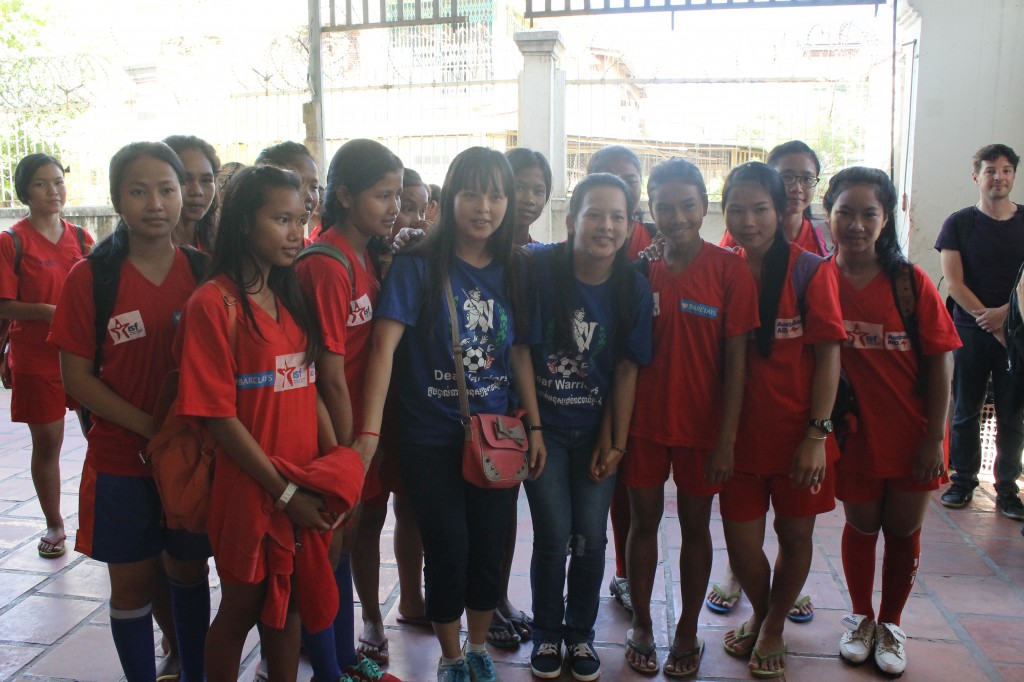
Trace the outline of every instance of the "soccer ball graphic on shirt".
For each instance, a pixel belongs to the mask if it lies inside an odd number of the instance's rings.
[[[464,368],[470,372],[475,372],[487,367],[488,363],[488,359],[485,350],[478,346],[472,346],[464,351],[463,360]]]
[[[567,378],[580,373],[579,363],[575,358],[562,356],[554,364],[553,373],[563,377]]]

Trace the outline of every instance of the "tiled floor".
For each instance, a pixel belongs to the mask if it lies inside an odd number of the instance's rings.
[[[991,488],[986,486],[967,510],[950,511],[933,502],[923,530],[921,569],[904,618],[910,664],[903,680],[932,682],[988,680],[1024,681],[1024,543],[1019,524],[995,514]],[[0,680],[117,680],[122,678],[110,636],[106,602],[109,591],[104,567],[71,551],[59,560],[43,560],[34,551],[43,526],[29,475],[30,443],[27,428],[9,423],[9,392],[0,391]],[[812,594],[817,614],[810,625],[788,625],[788,681],[881,679],[871,666],[856,668],[842,664],[837,655],[841,616],[850,608],[839,557],[842,516],[839,511],[819,517],[815,537],[816,550],[806,591]],[[396,623],[397,588],[391,541],[393,521],[389,519],[382,544],[383,562],[380,601],[385,612],[392,660],[390,671],[403,679],[430,682],[439,652],[433,635]],[[660,564],[653,609],[658,630],[659,656],[663,660],[679,604],[677,553],[679,532],[674,502],[667,506],[661,541],[662,555],[671,559]],[[745,664],[727,656],[718,643],[726,629],[739,625],[749,614],[749,605],[745,601],[728,617],[701,611],[701,635],[708,642],[698,680],[750,680]],[[640,679],[623,662],[624,634],[630,623],[627,613],[604,595],[596,628],[605,681]],[[76,424],[69,419],[62,460],[63,506],[71,536],[77,525],[77,488],[85,446]],[[530,520],[524,495],[520,500],[520,529],[511,588],[513,602],[529,611]],[[494,654],[503,680],[513,682],[532,680],[528,667],[529,647]],[[712,528],[716,548],[713,580],[717,579],[726,560],[720,523],[716,513]],[[255,637],[249,637],[241,679],[252,680],[257,658]],[[310,679],[305,665],[298,679]]]

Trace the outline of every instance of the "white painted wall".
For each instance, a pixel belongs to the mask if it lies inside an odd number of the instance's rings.
[[[995,141],[1007,144],[1024,154],[1024,0],[907,0],[914,16],[904,17],[904,41],[919,35],[919,59],[913,117],[909,125],[909,156],[905,159],[908,182],[899,190],[908,193],[915,227],[910,236],[910,256],[938,282],[941,273],[933,244],[944,219],[956,209],[978,202],[978,190],[971,178],[971,157],[978,148]],[[1024,181],[1018,180],[1012,198],[1024,204]],[[898,168],[897,178],[904,177]]]

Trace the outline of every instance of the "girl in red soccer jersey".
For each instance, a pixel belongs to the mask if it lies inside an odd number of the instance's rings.
[[[94,240],[87,232],[59,217],[67,198],[63,169],[56,158],[40,153],[24,157],[15,168],[15,189],[19,200],[28,207],[29,213],[0,236],[0,318],[11,320],[9,361],[12,371],[11,417],[13,422],[27,423],[32,439],[31,471],[34,487],[48,527],[37,545],[39,556],[55,558],[64,555],[66,535],[60,509],[60,479],[59,458],[64,436],[64,417],[67,409],[77,409],[77,403],[67,395],[61,382],[58,352],[46,339],[62,286],[73,264],[83,258]],[[15,238],[21,246],[19,255],[15,246]]]
[[[699,231],[708,206],[706,186],[698,168],[683,159],[671,159],[652,168],[648,184],[649,204],[656,226],[665,239],[663,259],[651,262],[648,276],[656,302],[653,363],[641,370],[638,382],[645,389],[638,394],[630,430],[629,455],[624,461],[621,476],[630,493],[631,515],[628,550],[630,584],[633,607],[633,628],[628,635],[626,658],[632,668],[644,673],[656,672],[655,641],[650,605],[658,552],[658,529],[664,509],[664,484],[672,470],[677,489],[679,518],[682,534],[682,611],[664,668],[665,674],[679,678],[698,672],[704,644],[697,636],[698,618],[712,563],[712,545],[709,527],[713,499],[731,473],[744,384],[748,332],[758,326],[757,289],[749,269],[739,255],[702,241]]]
[[[363,417],[360,400],[367,364],[368,346],[380,285],[379,263],[369,248],[372,240],[389,239],[399,213],[400,195],[403,188],[403,166],[400,159],[380,143],[365,138],[348,141],[333,155],[328,174],[323,227],[313,244],[332,249],[347,261],[347,266],[328,254],[305,254],[296,267],[304,293],[315,309],[324,334],[324,350],[318,362],[320,392],[341,443],[353,442],[353,425]],[[380,533],[386,516],[388,490],[381,484],[380,463],[365,461],[368,472],[357,518],[335,537],[331,555],[336,564],[335,575],[343,600],[333,628],[333,642],[313,642],[307,635],[305,642],[317,679],[336,679],[335,667],[376,680],[382,676],[374,661],[383,664],[388,661],[388,644],[378,603]],[[354,639],[352,584],[354,576],[361,595],[363,624],[358,652],[372,660],[358,660]],[[361,541],[356,553],[357,531]]]
[[[271,165],[292,171],[298,175],[302,184],[301,190],[304,204],[311,217],[315,215],[321,202],[321,191],[319,170],[317,164],[309,150],[303,144],[291,141],[285,141],[261,150],[254,163],[255,166]],[[306,224],[310,239],[314,239],[319,231],[319,225]]]
[[[314,364],[322,342],[316,315],[304,302],[292,264],[302,246],[307,215],[297,175],[272,166],[241,170],[227,186],[210,281],[198,289],[186,307],[175,353],[182,359],[177,408],[180,415],[200,418],[219,443],[207,525],[223,589],[222,603],[208,635],[206,661],[209,680],[235,680],[246,636],[258,619],[263,622],[262,637],[270,679],[296,680],[299,646],[299,617],[314,633],[330,627],[337,609],[337,594],[326,553],[335,512],[344,511],[355,501],[362,483],[362,466],[353,451],[337,448],[318,458],[320,447],[333,444],[333,431],[326,416],[318,422]]]
[[[836,393],[839,373],[839,342],[846,338],[839,309],[835,266],[785,240],[782,227],[787,205],[785,186],[776,170],[756,161],[733,168],[724,184],[722,200],[727,229],[739,245],[759,287],[759,326],[748,346],[746,384],[735,448],[734,470],[721,495],[721,510],[730,563],[753,608],[753,615],[737,629],[727,634],[723,645],[730,654],[747,659],[755,677],[779,677],[785,673],[786,644],[782,636],[786,618],[807,575],[813,550],[811,538],[816,515],[834,508],[832,464],[838,455],[829,418]],[[763,548],[766,516],[770,504],[774,510],[779,546],[774,575]]]
[[[111,632],[127,679],[151,681],[156,677],[153,644],[153,617],[180,655],[182,680],[203,679],[203,646],[209,618],[209,592],[206,564],[210,549],[205,536],[162,528],[161,505],[150,466],[138,456],[154,433],[153,411],[163,379],[173,367],[171,348],[177,319],[198,279],[189,257],[171,243],[171,234],[180,217],[185,171],[178,156],[166,144],[141,142],[125,146],[110,161],[110,198],[121,219],[112,235],[98,244],[88,258],[74,267],[66,280],[52,323],[49,341],[60,348],[61,371],[66,390],[93,413],[82,477],[76,550],[107,564],[111,586],[110,609]],[[172,583],[167,600],[165,570]],[[110,311],[96,310],[96,299]],[[104,341],[97,346],[97,325]]]
[[[186,171],[181,217],[172,237],[174,243],[192,246],[207,253],[211,251],[214,243],[217,211],[216,199],[217,191],[216,179],[221,167],[220,159],[211,145],[199,137],[188,135],[174,135],[164,139],[164,143],[171,147],[179,156]]]
[[[529,426],[540,427],[528,344],[536,340],[530,301],[522,285],[524,265],[513,246],[514,178],[503,154],[476,146],[459,154],[450,166],[442,192],[440,220],[424,240],[396,259],[381,291],[367,368],[364,413],[355,448],[368,458],[377,448],[385,399],[399,349],[398,433],[402,484],[413,505],[424,545],[427,613],[442,648],[437,675],[439,682],[473,679],[489,682],[497,677],[484,642],[500,597],[502,548],[510,514],[514,513],[515,489],[480,489],[465,483],[460,469],[464,437],[454,374],[451,323],[457,324],[461,343],[480,362],[465,362],[470,411],[480,413],[504,413],[509,409],[513,384]],[[539,429],[528,431],[531,473],[538,476],[544,465],[544,448]],[[457,320],[449,320],[444,282],[449,281],[456,300]],[[469,633],[465,649],[460,651],[460,619],[466,612]]]
[[[878,169],[852,167],[833,176],[823,200],[836,241],[840,300],[848,338],[842,349],[842,363],[857,401],[857,427],[844,442],[843,455],[836,467],[836,495],[843,503],[847,521],[842,537],[842,559],[854,613],[842,619],[848,630],[840,639],[840,654],[845,660],[859,664],[872,656],[881,671],[897,676],[906,669],[905,638],[899,620],[914,582],[920,555],[920,532],[930,494],[941,485],[946,469],[943,447],[951,377],[951,353],[961,342],[938,293],[926,274],[906,261],[898,243],[895,220],[897,192],[886,174]],[[872,598],[878,531],[884,535],[881,602],[876,621]],[[900,289],[914,299],[913,315],[904,320],[898,305]]]
[[[831,251],[831,241],[827,226],[820,221],[815,224],[810,209],[819,179],[821,168],[817,155],[805,142],[794,140],[776,146],[769,153],[766,163],[779,173],[786,188],[787,206],[784,222],[784,231],[786,240],[796,244],[805,250],[827,257]],[[733,249],[738,244],[727,231],[719,245]]]

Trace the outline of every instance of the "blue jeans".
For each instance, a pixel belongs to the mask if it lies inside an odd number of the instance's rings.
[[[596,442],[597,430],[569,430],[546,427],[544,434],[547,457],[544,470],[538,480],[525,482],[533,521],[534,541],[531,569],[531,580],[534,617],[533,638],[536,643],[557,643],[564,640],[567,645],[593,642],[601,585],[604,573],[608,515],[615,484],[615,475],[595,484],[589,474],[591,456]],[[569,559],[567,600],[565,594],[567,555]]]
[[[1021,473],[1021,454],[1024,443],[1024,395],[1016,377],[1009,376],[1006,350],[993,335],[981,329],[957,325],[957,330],[964,346],[954,351],[954,372],[953,383],[954,409],[951,433],[950,462],[955,471],[951,477],[954,482],[964,484],[972,488],[978,485],[977,478],[981,464],[980,417],[985,398],[989,375],[992,379],[997,429],[996,438],[996,455],[994,466],[995,487],[998,495],[1017,495],[1016,479]]]

